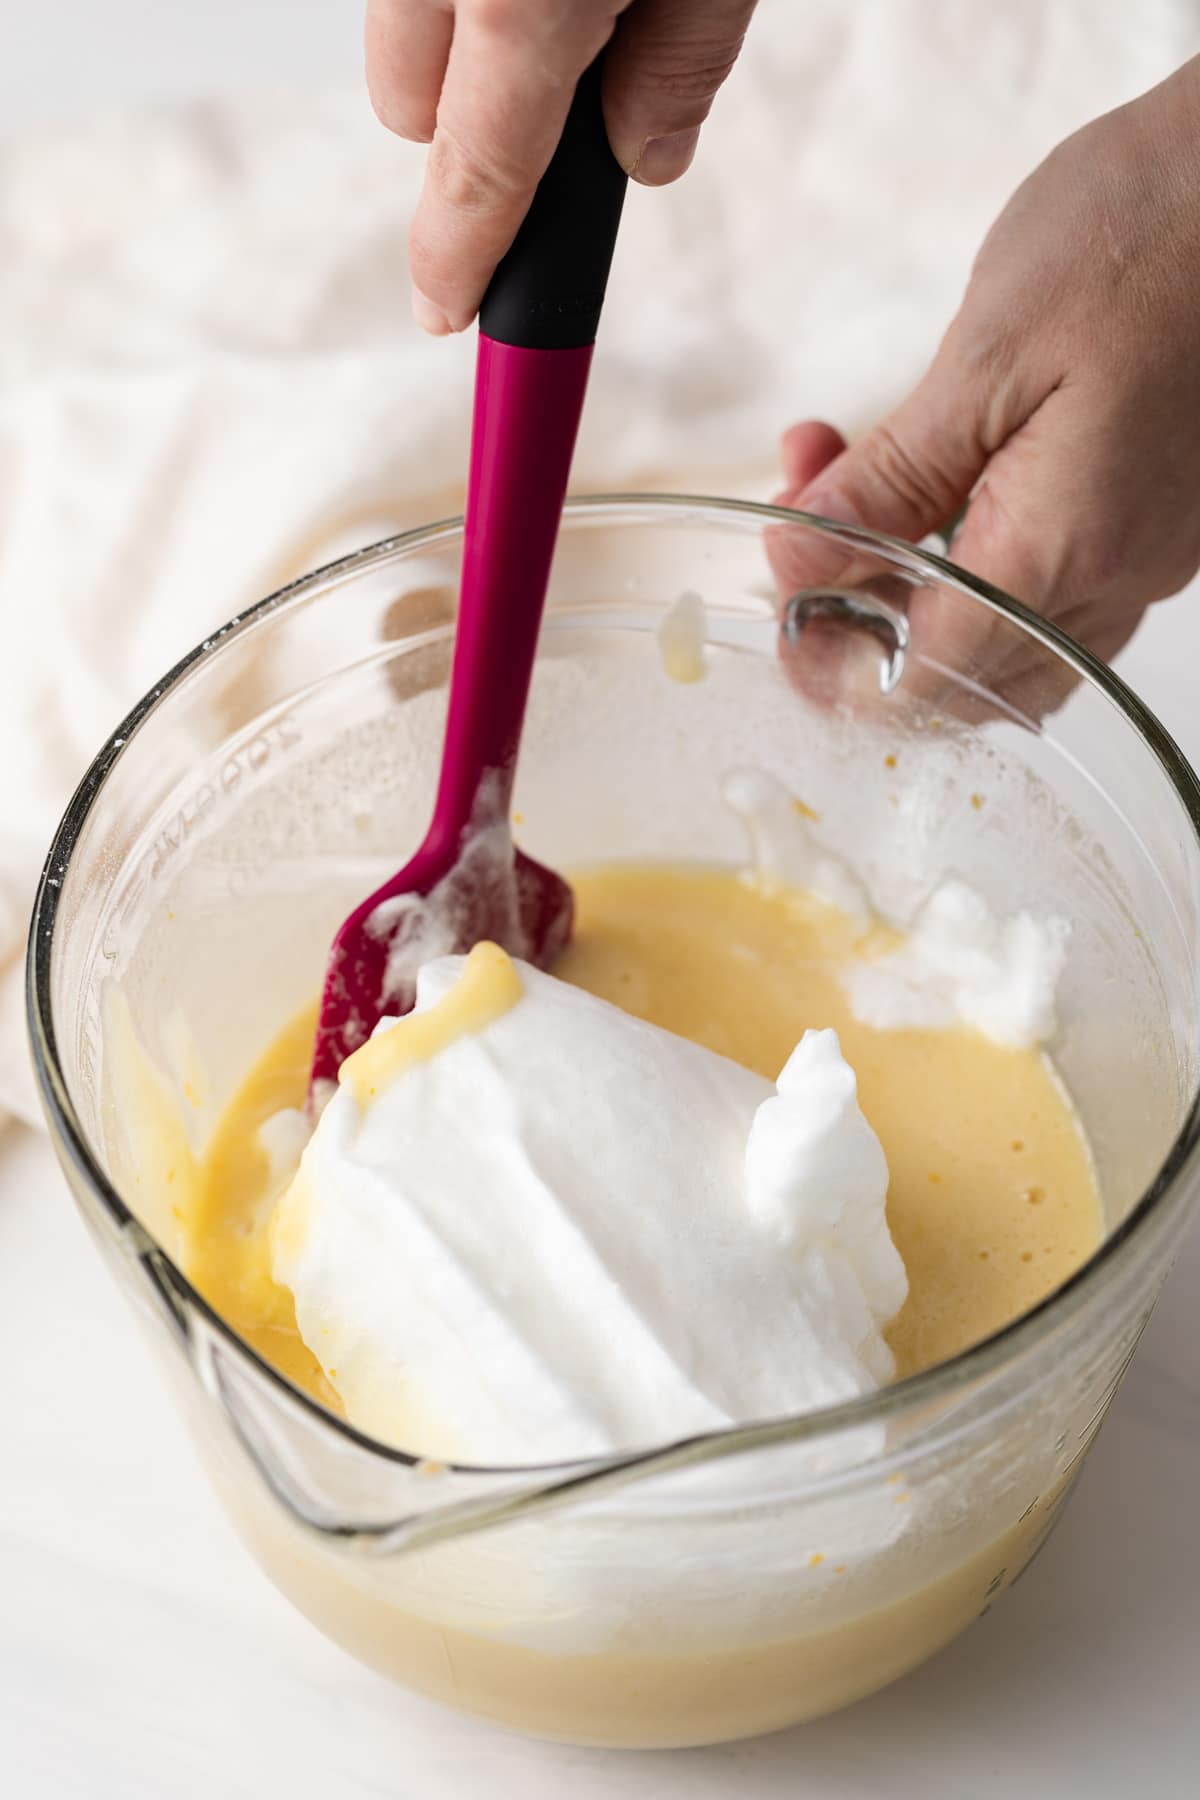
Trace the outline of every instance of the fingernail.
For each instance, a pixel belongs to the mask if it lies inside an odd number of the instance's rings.
[[[646,185],[665,185],[684,173],[693,160],[699,139],[699,127],[647,139],[632,172],[635,179]]]
[[[860,513],[843,492],[815,489],[801,495],[792,503],[800,510],[818,515],[832,522],[859,525],[863,523]]]
[[[414,288],[412,294],[412,311],[417,324],[428,334],[439,337],[450,334],[452,328],[449,318],[440,308],[418,289]]]

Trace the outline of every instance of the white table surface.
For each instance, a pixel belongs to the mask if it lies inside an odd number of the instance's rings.
[[[1200,1348],[1200,1234],[1193,1231],[1060,1528],[1029,1579],[946,1653],[881,1695],[825,1722],[748,1744],[700,1752],[632,1756],[527,1743],[457,1719],[387,1686],[326,1642],[278,1596],[235,1541],[203,1479],[126,1308],[85,1235],[44,1139],[15,1128],[0,1138],[0,1348],[6,1429],[0,1463],[0,1792],[17,1800],[185,1800],[194,1795],[280,1800],[432,1800],[487,1791],[496,1800],[780,1796],[809,1800],[1007,1800],[1019,1793],[1091,1800],[1170,1800],[1196,1792],[1200,1759]],[[240,81],[352,78],[360,64],[356,0],[71,0],[19,9],[9,0],[0,70],[0,130],[106,101],[210,91]],[[1200,595],[1157,611],[1121,667],[1197,761],[1200,757]]]

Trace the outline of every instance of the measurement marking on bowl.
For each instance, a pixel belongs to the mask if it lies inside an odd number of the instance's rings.
[[[218,803],[231,797],[258,776],[277,752],[292,749],[302,741],[302,732],[286,714],[226,759],[215,782],[206,779],[184,799],[154,839],[150,855],[149,879],[155,880],[200,824]]]
[[[1138,1323],[1133,1339],[1117,1371],[1093,1413],[1078,1434],[1078,1446],[1062,1473],[1067,1474],[1086,1452],[1101,1426],[1108,1408],[1133,1358],[1143,1329],[1149,1316],[1147,1311]]]

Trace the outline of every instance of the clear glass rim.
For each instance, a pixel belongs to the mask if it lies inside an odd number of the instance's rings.
[[[269,615],[329,584],[461,533],[461,516],[402,532],[308,572],[235,616],[177,662],[114,729],[87,769],[55,832],[37,887],[26,956],[27,1018],[34,1068],[52,1139],[77,1172],[119,1237],[135,1247],[148,1275],[178,1316],[195,1317],[290,1405],[295,1405],[357,1448],[399,1466],[414,1467],[421,1455],[385,1444],[333,1414],[254,1351],[217,1313],[133,1214],[103,1169],[70,1097],[57,1043],[51,991],[57,917],[74,850],[108,779],[142,727],[193,671]],[[545,1485],[497,1508],[493,1516],[516,1516],[555,1493],[573,1492],[782,1443],[811,1442],[891,1419],[908,1410],[940,1399],[1015,1362],[1085,1307],[1127,1262],[1152,1219],[1158,1219],[1200,1147],[1200,1099],[1198,1092],[1156,1176],[1126,1217],[1077,1271],[1033,1308],[956,1357],[857,1399],[817,1411],[734,1427],[613,1457],[513,1466],[450,1465],[447,1473],[474,1478],[538,1478]],[[630,516],[663,523],[695,512],[777,525],[802,525],[917,574],[924,573],[1013,622],[1112,702],[1157,761],[1184,810],[1193,838],[1200,849],[1200,780],[1157,718],[1114,672],[1050,621],[942,556],[880,533],[775,505],[714,497],[630,492],[571,498],[564,509],[564,525]]]

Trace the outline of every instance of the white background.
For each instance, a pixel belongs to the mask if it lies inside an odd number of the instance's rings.
[[[1181,1798],[1195,1789],[1200,1758],[1200,1557],[1196,1526],[1200,1476],[1200,1385],[1195,1318],[1200,1295],[1200,1239],[1193,1233],[1061,1528],[1027,1580],[959,1644],[873,1701],[801,1731],[726,1750],[632,1757],[527,1744],[454,1719],[389,1688],[327,1644],[279,1599],[234,1541],[204,1483],[122,1303],[95,1258],[42,1140],[15,1129],[0,1140],[0,1353],[7,1423],[0,1458],[0,1788],[16,1800],[188,1800],[192,1795],[308,1800],[491,1794],[498,1800],[615,1796],[784,1796],[840,1800],[1011,1800],[1012,1795]],[[139,99],[359,77],[358,0],[3,0],[0,130]],[[1122,667],[1193,757],[1200,760],[1200,603],[1158,610]]]
[[[279,84],[352,80],[360,75],[362,0],[4,0],[0,8],[0,129],[72,116],[80,112],[147,99],[191,98]]]

